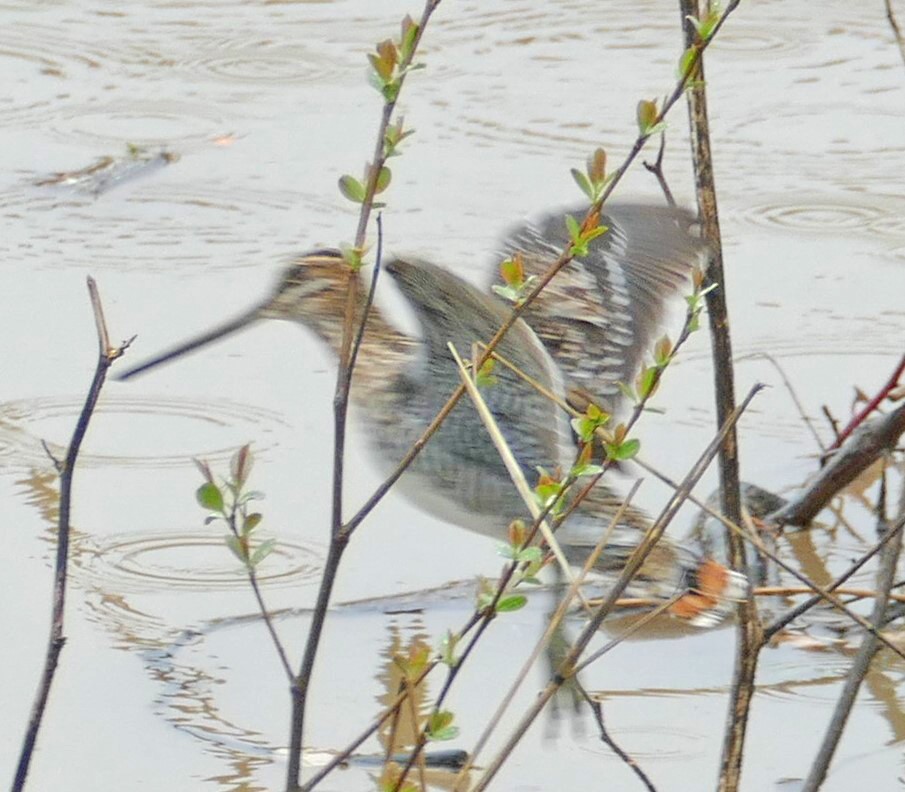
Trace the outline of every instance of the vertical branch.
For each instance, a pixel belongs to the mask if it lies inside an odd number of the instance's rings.
[[[348,405],[355,358],[368,313],[367,308],[358,315],[360,281],[357,266],[349,266],[347,276],[348,287],[337,378],[333,401],[334,419],[334,438],[332,492],[331,539],[299,672],[291,685],[292,707],[286,789],[291,790],[298,788],[300,778],[305,712],[310,682],[332,592],[342,557],[352,531],[344,525],[342,513],[345,443]],[[425,0],[424,9],[410,45],[398,65],[392,91],[384,84],[384,103],[373,154],[367,173],[353,248],[358,262],[366,241],[368,224],[378,190],[379,180],[389,153],[387,134],[399,94],[417,51],[425,27],[441,0]],[[374,278],[379,273],[382,233],[378,237],[377,263]],[[403,27],[403,38],[407,26],[414,24],[407,17]]]
[[[702,56],[696,66],[695,78],[687,94],[697,199],[703,234],[711,249],[711,257],[707,273],[707,284],[717,286],[706,294],[713,353],[717,423],[722,426],[735,407],[734,376],[727,304],[727,296],[713,167]],[[734,792],[739,786],[745,736],[761,639],[761,630],[753,595],[751,591],[739,605],[735,666],[730,696],[729,714],[722,752],[718,789],[722,792]],[[719,455],[721,509],[730,522],[741,523],[741,509],[737,434],[734,426],[726,436]],[[686,50],[700,41],[699,29],[691,22],[702,19],[698,0],[680,0]],[[728,538],[731,566],[738,571],[747,574],[744,542],[740,536],[729,531]],[[708,1],[705,14],[712,12]]]
[[[60,475],[60,504],[58,520],[57,545],[50,633],[42,676],[26,730],[12,787],[12,792],[23,790],[60,655],[66,640],[64,633],[64,621],[72,491],[74,472],[80,448],[111,364],[125,352],[132,340],[112,349],[95,280],[89,276],[87,282],[96,326],[99,350],[97,363],[90,388],[63,461],[52,459]]]
[[[846,681],[814,763],[802,788],[802,792],[816,792],[823,782],[861,684],[879,647],[877,634],[869,632],[865,636],[847,676]],[[870,621],[877,631],[883,624],[890,593],[895,580],[895,574],[902,544],[902,526],[905,521],[905,486],[903,486],[896,524],[885,527],[887,533],[894,533],[895,539],[885,546],[880,557],[877,585],[877,592]]]

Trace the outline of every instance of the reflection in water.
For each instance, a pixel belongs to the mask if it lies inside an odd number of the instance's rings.
[[[404,668],[420,656],[430,657],[431,647],[424,632],[416,631],[406,640],[397,624],[391,624],[388,629],[387,643],[381,652],[385,662],[378,676],[382,689],[377,699],[382,708],[390,707],[399,694],[409,690],[407,705],[399,710],[397,716],[384,724],[379,731],[379,738],[387,756],[403,752],[414,747],[421,727],[421,719],[426,716],[431,706],[430,694],[427,679],[409,689]]]

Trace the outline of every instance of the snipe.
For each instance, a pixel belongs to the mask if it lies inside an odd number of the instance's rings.
[[[692,218],[683,212],[641,205],[614,205],[601,220],[610,230],[593,242],[589,255],[565,267],[497,349],[526,374],[555,393],[584,392],[613,413],[621,407],[617,382],[631,381],[658,322],[666,298],[680,287],[705,249],[687,230]],[[416,314],[422,331],[420,340],[403,334],[374,306],[369,313],[350,396],[363,414],[377,460],[391,470],[429,423],[461,380],[447,347],[449,341],[466,355],[475,341],[488,341],[510,312],[508,306],[447,271],[424,261],[395,259],[385,267]],[[463,398],[399,482],[402,491],[421,507],[455,524],[500,538],[510,522],[526,511],[473,406]],[[302,322],[338,354],[346,297],[346,266],[337,250],[317,250],[293,260],[270,295],[245,313],[122,374],[124,380],[266,318],[284,319]],[[535,481],[537,467],[570,469],[575,453],[566,418],[557,407],[505,367],[494,368],[495,383],[481,391],[529,482]],[[599,484],[559,531],[558,537],[569,559],[581,563],[609,523],[621,500],[610,490]],[[555,215],[539,226],[523,226],[505,243],[506,250],[522,252],[528,274],[544,272],[567,243],[562,215]],[[657,594],[670,594],[694,575],[700,561],[693,551],[664,540],[655,549],[640,573]],[[642,512],[629,508],[598,564],[604,569],[619,569],[650,523]],[[364,310],[366,289],[361,288],[357,316]]]

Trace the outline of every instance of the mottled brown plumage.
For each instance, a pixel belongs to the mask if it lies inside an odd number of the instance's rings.
[[[703,247],[676,224],[689,222],[684,213],[641,206],[621,206],[603,221],[611,231],[594,242],[589,255],[561,272],[535,306],[513,326],[497,351],[549,389],[563,396],[568,382],[599,394],[603,407],[618,408],[614,382],[631,377],[656,327],[664,300],[680,286]],[[420,340],[403,335],[374,305],[370,311],[350,393],[368,427],[367,435],[383,468],[393,469],[461,380],[446,344],[451,341],[466,358],[474,342],[487,341],[508,315],[509,307],[449,272],[425,262],[396,259],[385,266],[416,314],[422,331]],[[401,490],[422,507],[448,521],[502,539],[510,521],[527,513],[471,403],[463,399],[400,481]],[[124,374],[124,379],[267,317],[302,322],[338,354],[350,272],[337,251],[321,250],[295,259],[268,298],[240,316]],[[538,467],[570,469],[575,452],[562,411],[510,371],[499,365],[494,372],[497,382],[481,391],[529,482],[536,481]],[[581,562],[608,525],[620,502],[617,494],[600,485],[562,527],[559,537],[570,560]],[[695,553],[663,540],[641,571],[656,593],[667,594],[682,584],[697,564]],[[541,272],[557,255],[561,215],[539,226],[524,228],[510,239],[507,247],[523,251],[529,272]],[[640,511],[628,509],[598,565],[603,569],[619,569],[650,523]],[[363,310],[366,290],[362,283],[357,311]]]
[[[571,260],[523,314],[567,379],[567,388],[582,391],[610,413],[619,412],[621,405],[619,382],[631,383],[657,332],[666,301],[688,284],[692,265],[705,261],[706,244],[688,232],[695,218],[684,210],[660,206],[608,203],[599,222],[609,230],[591,244],[588,255]],[[502,255],[522,254],[526,275],[542,275],[569,244],[564,212],[518,227],[504,242]],[[571,214],[581,217],[585,210],[578,208]]]

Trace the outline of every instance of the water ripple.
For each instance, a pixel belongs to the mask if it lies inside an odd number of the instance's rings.
[[[247,588],[249,584],[246,570],[227,547],[223,535],[185,531],[118,535],[81,538],[73,555],[73,564],[82,576],[105,590],[135,593],[160,590],[190,590],[217,591]],[[312,547],[280,540],[257,569],[257,580],[264,586],[311,584],[317,581],[322,564],[322,555]]]
[[[97,408],[90,442],[79,458],[79,465],[91,467],[165,468],[191,465],[193,457],[201,457],[215,464],[227,462],[237,446],[254,435],[256,453],[261,454],[279,444],[279,438],[289,425],[277,413],[257,407],[223,399],[199,401],[177,399],[132,397],[103,398]],[[83,404],[83,396],[16,400],[0,403],[0,470],[20,471],[50,466],[50,462],[42,445],[44,439],[56,458],[64,457],[66,440],[72,431]],[[119,450],[107,452],[90,451],[105,442],[115,446],[131,443],[163,443],[168,450],[151,449]],[[137,425],[149,418],[156,422],[165,419],[170,425],[164,434]],[[223,445],[223,428],[230,428],[231,442]],[[173,445],[184,447],[180,452],[172,450]]]

